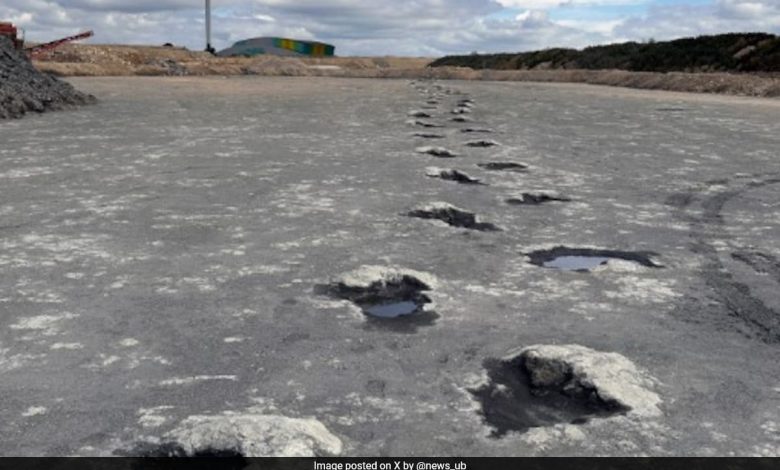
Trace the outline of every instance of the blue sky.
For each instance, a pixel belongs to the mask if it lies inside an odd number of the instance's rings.
[[[578,47],[630,40],[661,40],[694,35],[754,31],[780,33],[780,0],[393,0],[213,0],[215,11],[213,44],[220,49],[240,39],[266,35],[278,35],[306,39],[316,39],[335,44],[339,55],[397,55],[436,56],[453,53],[519,51],[553,47]],[[160,44],[169,42],[195,49],[204,48],[203,0],[0,0],[0,19],[11,20],[24,27],[30,40],[49,40],[85,29],[96,30],[94,42],[109,43]]]

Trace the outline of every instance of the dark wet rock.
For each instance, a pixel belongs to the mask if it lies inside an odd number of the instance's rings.
[[[433,116],[427,112],[419,110],[413,110],[408,113],[408,116],[416,118],[430,118]]]
[[[506,199],[506,203],[510,205],[538,205],[550,202],[570,202],[571,199],[561,196],[553,192],[536,192],[532,193],[523,193],[516,197]]]
[[[413,134],[414,136],[415,137],[427,139],[442,139],[447,137],[441,134],[429,133],[420,132]]]
[[[419,147],[415,150],[417,153],[426,154],[439,158],[453,158],[458,156],[457,154],[445,148],[441,147],[423,146],[425,147]]]
[[[464,128],[459,131],[462,133],[491,133],[495,132],[491,129],[487,128]]]
[[[478,148],[487,148],[497,146],[501,144],[492,140],[474,140],[465,143],[464,145],[469,147]]]
[[[662,268],[652,259],[658,254],[651,252],[632,252],[603,249],[581,248],[572,248],[560,246],[547,250],[539,250],[527,254],[532,264],[539,266],[575,271],[588,271],[596,267],[607,264],[611,260],[620,260],[633,262],[645,267],[654,268]]]
[[[528,165],[523,163],[509,162],[490,162],[486,163],[480,163],[476,165],[488,171],[503,171],[524,172],[528,169]]]
[[[547,426],[563,423],[581,424],[594,417],[606,417],[618,414],[632,413],[642,418],[656,417],[660,415],[661,398],[652,390],[656,384],[655,380],[620,354],[600,352],[578,345],[538,345],[514,351],[502,359],[490,359],[484,362],[488,377],[487,383],[470,391],[480,403],[486,423],[493,428],[492,437],[499,438],[510,432],[524,432],[531,428]]]
[[[125,457],[138,457],[154,459],[181,458],[187,458],[192,457],[204,459],[213,458],[219,458],[221,464],[229,464],[227,468],[241,469],[247,466],[247,462],[244,455],[237,450],[233,449],[225,449],[205,448],[197,451],[191,454],[183,447],[179,443],[171,442],[154,443],[148,442],[140,442],[131,451],[117,451],[115,455]],[[228,459],[236,461],[228,463]]]
[[[15,49],[8,38],[0,36],[0,119],[9,118],[18,118],[30,112],[42,113],[48,111],[68,109],[74,106],[96,103],[95,97],[77,91],[69,84],[50,75],[44,74],[35,69],[24,53]]]
[[[475,214],[456,207],[447,203],[440,202],[426,205],[410,211],[407,215],[411,217],[443,221],[449,225],[455,227],[488,232],[500,231],[502,229],[491,223],[480,222]]]
[[[456,116],[451,119],[452,122],[462,123],[473,122],[473,119],[470,118],[466,116]]]
[[[454,181],[463,184],[481,185],[485,184],[478,179],[472,177],[465,173],[452,169],[445,169],[434,167],[430,167],[426,169],[426,176],[434,178],[438,178],[449,181]]]
[[[384,397],[387,384],[384,380],[378,379],[373,379],[366,382],[365,388],[370,395]]]
[[[440,128],[445,127],[444,125],[435,123],[417,120],[410,120],[406,123],[413,126],[416,126],[426,128]]]

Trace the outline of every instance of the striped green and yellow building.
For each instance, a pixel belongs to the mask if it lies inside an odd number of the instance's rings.
[[[330,57],[335,55],[335,47],[329,44],[313,41],[298,40],[294,39],[277,37],[261,37],[239,41],[229,48],[219,52],[218,55],[223,56],[243,56],[248,57],[265,54],[287,56]]]

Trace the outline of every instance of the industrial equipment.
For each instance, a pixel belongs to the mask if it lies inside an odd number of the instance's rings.
[[[20,36],[20,31],[16,26],[11,23],[7,22],[0,22],[0,36],[4,36],[9,37],[14,44],[14,47],[19,50],[23,48],[24,41],[23,32]]]
[[[94,35],[94,31],[87,31],[82,33],[53,41],[47,43],[41,44],[27,48],[25,51],[31,58],[34,58],[41,54],[54,49],[66,43],[88,38]]]
[[[43,53],[54,49],[62,45],[70,42],[88,38],[94,35],[94,31],[88,31],[53,41],[29,47],[25,49],[23,33],[20,36],[20,29],[11,23],[7,22],[0,22],[0,36],[10,37],[14,44],[14,47],[18,50],[23,50],[30,58],[34,58]]]

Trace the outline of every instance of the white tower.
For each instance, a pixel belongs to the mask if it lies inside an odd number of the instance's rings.
[[[211,0],[205,0],[205,13],[206,35],[206,51],[209,52],[214,53],[215,51],[211,45]]]

